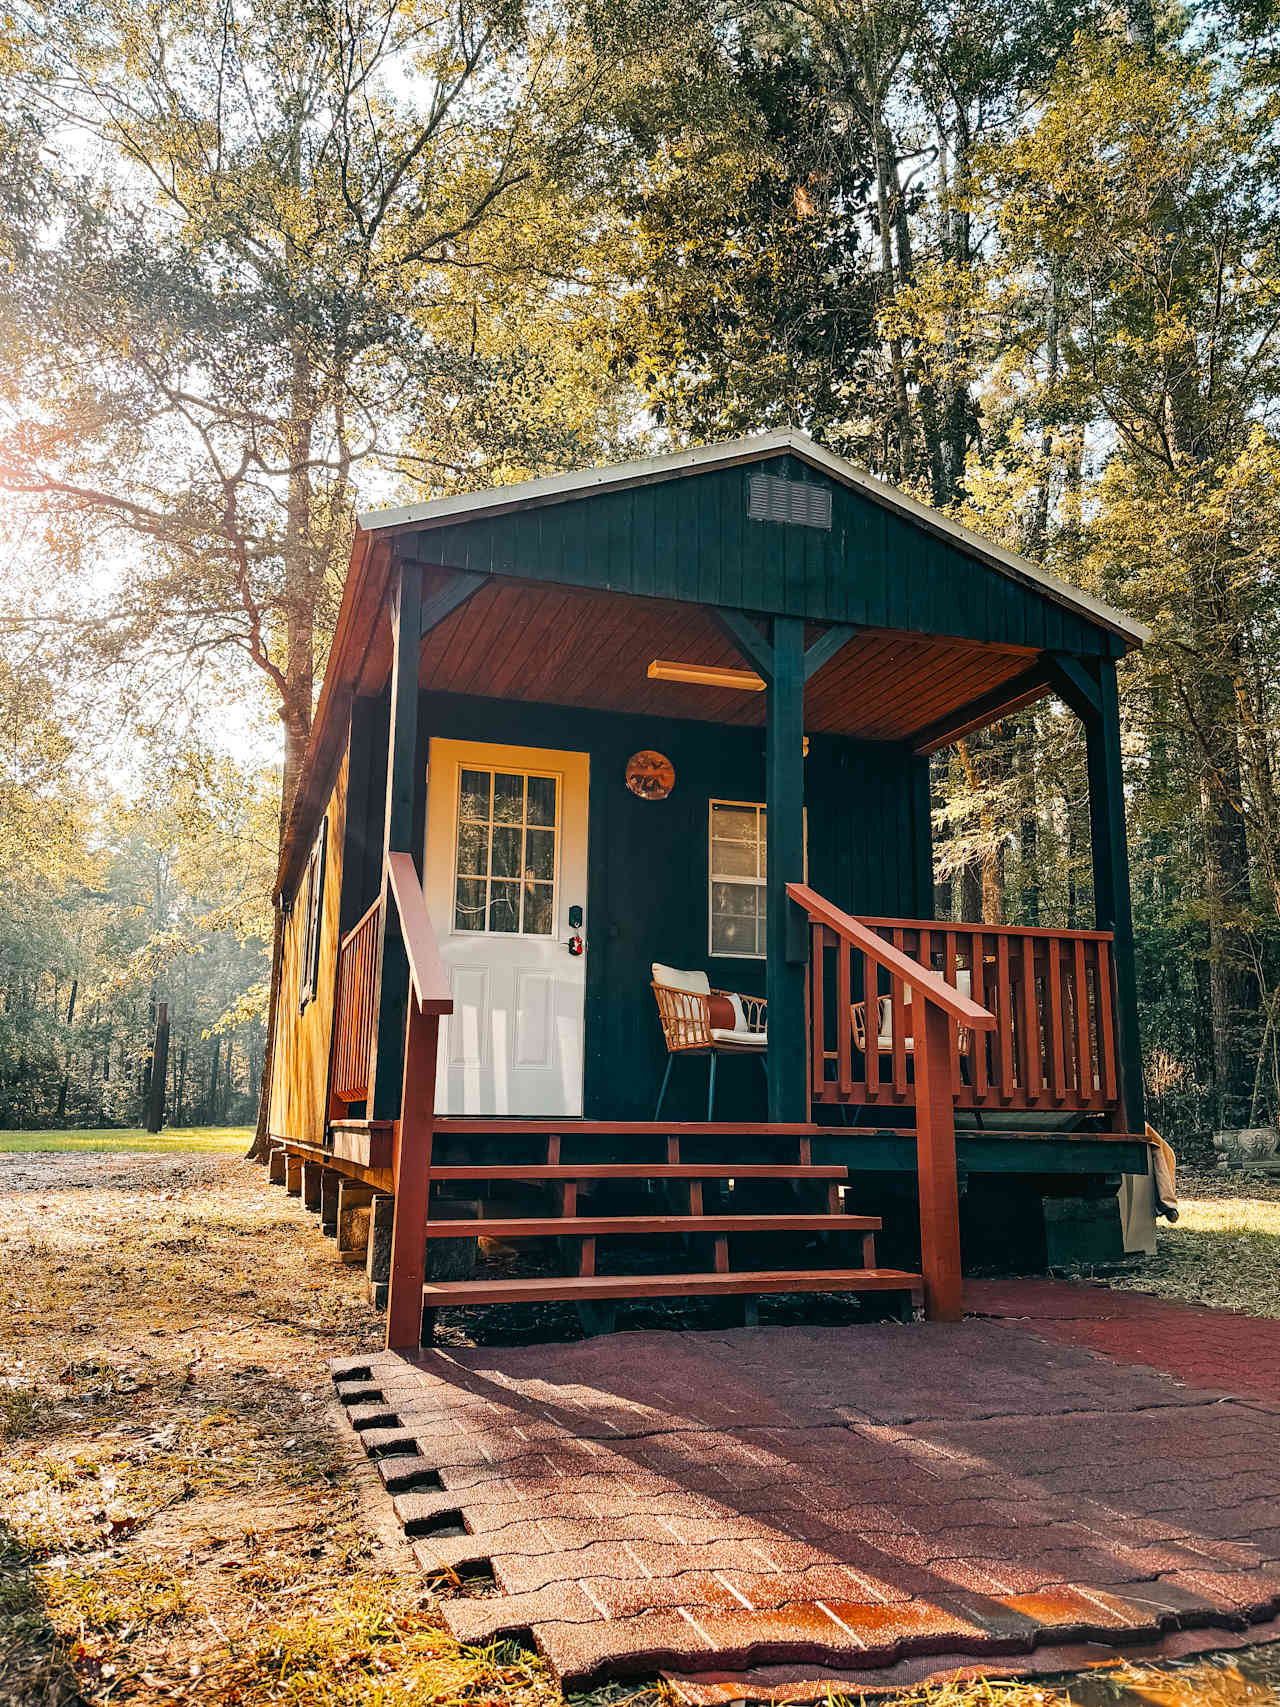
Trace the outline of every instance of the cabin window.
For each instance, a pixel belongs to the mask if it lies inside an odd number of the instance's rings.
[[[762,804],[711,800],[709,818],[710,857],[709,866],[709,950],[712,955],[747,957],[765,956],[766,898],[766,809]]]
[[[460,932],[547,937],[554,935],[560,779],[554,775],[463,767],[460,772],[457,824],[454,930]]]
[[[327,836],[327,816],[323,821],[310,855],[302,889],[304,938],[301,967],[300,994],[300,1008],[304,1010],[316,994],[318,982]]]

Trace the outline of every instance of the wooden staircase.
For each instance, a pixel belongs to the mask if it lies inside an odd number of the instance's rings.
[[[703,1123],[675,1126],[641,1122],[565,1122],[438,1118],[434,1123],[424,1290],[424,1338],[429,1338],[438,1309],[562,1301],[576,1303],[588,1331],[608,1331],[617,1300],[727,1296],[742,1299],[748,1322],[760,1295],[807,1292],[885,1293],[896,1314],[908,1314],[921,1276],[875,1266],[877,1218],[846,1212],[841,1188],[848,1171],[843,1165],[814,1165],[811,1160],[812,1126]],[[459,1279],[432,1278],[432,1246],[438,1241],[482,1238],[535,1242],[563,1273]],[[478,1191],[464,1219],[449,1211],[448,1201],[464,1185]],[[835,1242],[844,1260],[813,1259],[809,1247]],[[500,1148],[520,1152],[501,1161],[491,1159]],[[856,1240],[857,1265],[848,1262],[849,1241]],[[663,1151],[649,1159],[635,1157],[635,1150]],[[806,1246],[802,1263],[794,1248],[802,1239]]]

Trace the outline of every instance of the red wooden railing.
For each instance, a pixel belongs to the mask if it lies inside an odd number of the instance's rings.
[[[373,1032],[377,1007],[377,978],[381,907],[379,898],[341,940],[338,957],[331,1092],[334,1100],[344,1106],[367,1099]]]
[[[1060,1112],[1111,1112],[1119,1107],[1112,936],[1107,932],[1030,930],[1013,927],[870,918],[858,922],[903,955],[955,985],[965,976],[973,1000],[995,1016],[990,1031],[970,1033],[953,1021],[950,1027],[950,1072],[955,1107]],[[917,1098],[907,1066],[913,1055],[912,1009],[899,980],[884,981],[871,958],[815,919],[812,924],[812,966],[823,971],[811,980],[812,1091],[815,1102],[910,1106]],[[867,1033],[867,1048],[855,1047],[855,1019]],[[876,1008],[883,1000],[885,1025]]]
[[[453,1011],[452,997],[412,855],[393,851],[387,855],[388,904],[396,907],[408,966],[411,997],[406,1027],[400,1118],[396,1124],[393,1165],[395,1195],[387,1315],[387,1347],[417,1349],[421,1341],[426,1242],[424,1232],[428,1218],[440,1017]]]
[[[893,1083],[907,1094],[906,1041],[910,1036],[913,1074],[910,1088],[915,1107],[922,1271],[927,1316],[932,1320],[959,1321],[963,1308],[953,1090],[953,1063],[959,1031],[983,1042],[998,1022],[995,1015],[956,988],[955,983],[912,957],[869,925],[842,912],[804,885],[788,884],[786,893],[807,912],[814,943],[809,970],[810,1067],[814,1100],[820,1100],[828,1060],[836,1060],[838,1089],[855,1084],[852,1009],[856,994],[852,977],[854,957],[858,957],[865,989],[875,996],[882,976],[887,982],[895,1043],[892,1052]],[[835,1048],[829,1052],[824,1043],[826,1010],[833,993],[836,1013]],[[834,972],[834,991],[827,990],[827,971]],[[876,1029],[873,999],[870,1023]]]

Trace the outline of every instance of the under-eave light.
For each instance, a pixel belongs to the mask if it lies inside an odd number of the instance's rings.
[[[651,679],[682,682],[724,689],[732,689],[754,692],[763,691],[766,685],[764,679],[755,671],[656,659],[648,665],[647,675]]]

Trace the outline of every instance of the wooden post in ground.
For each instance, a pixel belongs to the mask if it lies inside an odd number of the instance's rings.
[[[321,1208],[321,1198],[323,1167],[318,1161],[305,1160],[302,1169],[302,1194],[304,1207],[310,1212],[319,1212]]]
[[[957,1323],[963,1316],[963,1292],[959,1228],[958,1188],[949,1019],[942,1009],[917,997],[913,1005],[917,1027],[923,1018],[923,1039],[916,1031],[915,1068],[918,1179],[921,1259],[927,1319]]]
[[[268,1174],[269,1182],[273,1184],[284,1184],[286,1180],[286,1152],[282,1146],[277,1144],[272,1147],[269,1153],[268,1164]]]
[[[287,1194],[293,1196],[300,1196],[302,1191],[302,1158],[294,1154],[286,1153],[286,1163],[285,1182]]]
[[[168,1003],[162,1001],[158,1006],[151,1065],[146,1130],[150,1133],[159,1133],[163,1125],[168,1062],[169,1028]]]
[[[339,1191],[341,1176],[335,1169],[323,1168],[321,1179],[320,1211],[322,1232],[329,1236],[336,1235],[337,1227]]]
[[[340,1258],[345,1263],[363,1267],[365,1263],[369,1231],[370,1209],[375,1193],[370,1187],[344,1178],[339,1185],[337,1227],[337,1245]]]
[[[405,1044],[401,1117],[396,1130],[394,1157],[395,1198],[387,1315],[387,1348],[418,1350],[423,1336],[423,1289],[425,1278],[425,1235],[429,1198],[439,1023],[438,1014],[421,1012],[416,1000],[410,1000]]]

